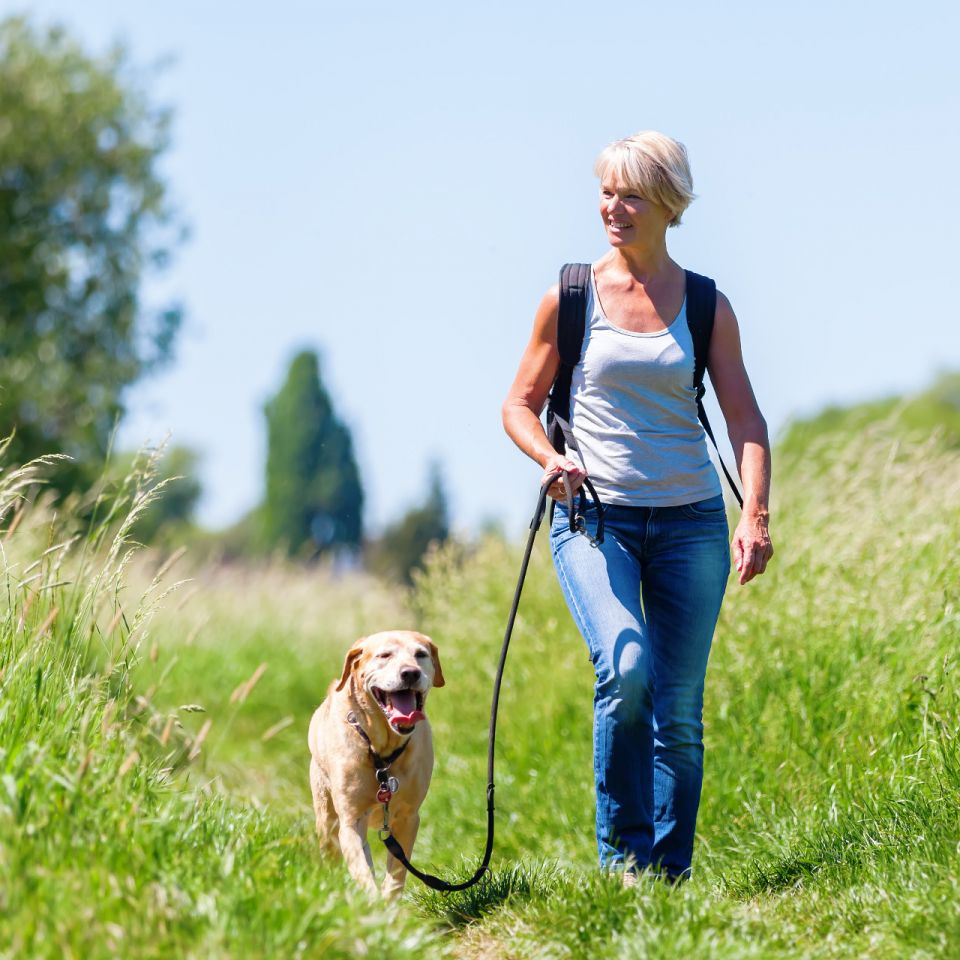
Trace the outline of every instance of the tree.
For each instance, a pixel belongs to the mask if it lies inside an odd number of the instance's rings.
[[[17,463],[54,450],[76,458],[72,470],[59,471],[51,482],[62,490],[88,480],[103,463],[115,424],[124,412],[123,392],[133,382],[168,359],[181,317],[178,306],[149,310],[141,303],[140,286],[145,273],[164,267],[181,234],[155,165],[168,144],[169,113],[152,107],[127,73],[124,51],[118,49],[99,61],[87,55],[61,28],[37,33],[20,17],[0,22],[0,434],[16,433],[8,456]]]
[[[427,497],[421,505],[410,510],[399,520],[387,528],[379,540],[371,547],[370,564],[372,569],[408,584],[412,583],[414,572],[422,567],[424,557],[431,545],[444,543],[449,537],[449,523],[447,501],[439,465],[433,464],[431,468]]]
[[[267,545],[284,547],[291,555],[308,553],[313,556],[335,547],[358,547],[362,537],[363,493],[349,430],[335,415],[330,398],[321,384],[317,354],[304,350],[293,359],[284,385],[265,408],[268,432],[266,494],[262,515],[263,536]]]

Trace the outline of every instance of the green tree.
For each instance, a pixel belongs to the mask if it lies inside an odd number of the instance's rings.
[[[375,571],[411,585],[414,572],[421,567],[426,554],[431,545],[444,543],[449,537],[449,519],[446,495],[439,466],[434,463],[431,467],[427,496],[422,504],[410,510],[396,522],[386,528],[380,539],[371,546],[369,566]]]
[[[40,33],[20,17],[0,22],[0,434],[16,433],[8,456],[19,463],[45,452],[65,452],[76,459],[72,469],[59,471],[50,481],[61,490],[83,483],[102,465],[116,421],[122,416],[124,388],[168,359],[181,316],[176,305],[147,310],[140,295],[141,280],[149,271],[162,269],[182,236],[156,165],[168,142],[169,112],[151,106],[130,74],[121,48],[98,60],[89,56],[59,27]]]
[[[270,547],[283,546],[289,553],[314,556],[334,547],[358,547],[362,537],[363,491],[349,430],[336,416],[330,398],[321,382],[317,354],[304,350],[293,359],[284,385],[265,408],[268,432],[266,495],[262,513],[262,528],[265,544]]]

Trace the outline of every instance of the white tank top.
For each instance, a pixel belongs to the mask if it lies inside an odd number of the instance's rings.
[[[582,456],[568,450],[571,459],[580,459],[603,503],[642,506],[670,506],[698,501],[721,494],[720,480],[707,452],[706,436],[697,416],[693,344],[686,317],[686,297],[676,318],[666,329],[648,334],[624,330],[606,317],[598,299],[592,270],[587,292],[585,331],[580,360],[573,370],[571,388],[571,425]]]

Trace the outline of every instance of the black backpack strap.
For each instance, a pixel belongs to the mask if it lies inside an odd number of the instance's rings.
[[[569,421],[569,406],[572,372],[580,358],[585,331],[587,293],[590,276],[591,265],[587,263],[571,263],[563,266],[560,272],[560,287],[557,340],[560,357],[560,366],[549,397],[547,412],[547,436],[554,448],[561,453],[565,453],[565,444],[562,432],[555,420],[556,415]]]
[[[686,270],[686,314],[694,348],[694,384],[699,419],[716,450],[719,463],[739,505],[743,507],[742,496],[721,456],[702,401],[705,392],[704,379],[714,324],[717,298],[716,284],[712,279]]]
[[[716,284],[712,279],[686,270],[686,313],[688,326],[693,340],[695,365],[694,376],[697,403],[701,401],[705,391],[703,384],[713,329],[716,306]]]

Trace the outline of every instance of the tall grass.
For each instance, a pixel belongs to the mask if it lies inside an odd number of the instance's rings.
[[[150,617],[160,604],[176,610],[173,596],[164,596],[162,569],[136,598],[126,581],[134,551],[125,536],[156,490],[137,475],[117,497],[97,503],[86,526],[52,512],[41,496],[32,506],[22,497],[40,481],[46,463],[39,462],[0,478],[0,516],[4,517],[0,662],[0,957],[353,956],[369,951],[419,957],[436,936],[393,909],[372,914],[339,873],[318,863],[308,833],[254,805],[233,803],[198,770],[211,726],[190,730],[197,704],[159,708],[151,701],[155,684],[136,686],[132,675],[138,664],[158,661]]]
[[[559,596],[542,535],[524,593],[503,691],[497,761],[497,841],[492,873],[480,886],[455,896],[430,895],[412,881],[400,908],[372,905],[315,852],[306,765],[306,724],[355,636],[394,625],[422,628],[439,643],[447,686],[430,694],[438,758],[414,860],[446,876],[463,876],[478,861],[484,838],[485,740],[491,681],[519,561],[519,547],[496,539],[437,552],[411,594],[398,593],[360,576],[274,565],[190,569],[189,559],[130,558],[116,509],[107,526],[78,532],[39,503],[24,510],[5,546],[5,606],[0,623],[0,868],[3,878],[0,935],[9,955],[142,956],[348,956],[379,952],[430,957],[667,957],[952,957],[960,953],[960,716],[955,661],[960,642],[960,458],[952,440],[917,420],[917,407],[889,404],[857,419],[855,431],[835,419],[787,438],[778,458],[773,532],[778,553],[766,575],[743,589],[731,582],[714,646],[707,683],[705,780],[693,881],[677,889],[652,882],[627,891],[595,871],[591,746],[592,678],[589,659]],[[191,581],[162,596],[181,577]]]

